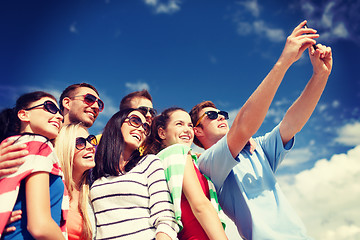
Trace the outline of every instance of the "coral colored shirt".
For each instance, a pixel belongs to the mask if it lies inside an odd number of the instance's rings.
[[[78,240],[82,239],[80,238],[82,230],[82,224],[83,220],[77,208],[77,204],[75,204],[72,206],[73,204],[70,204],[70,208],[68,214],[67,224],[68,236],[68,240]]]

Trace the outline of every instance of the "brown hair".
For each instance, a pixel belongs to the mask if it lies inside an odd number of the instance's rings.
[[[145,89],[141,91],[137,91],[130,93],[122,98],[121,102],[120,103],[119,109],[121,110],[129,108],[131,108],[131,106],[130,102],[135,98],[145,98],[151,101],[152,103],[152,98],[149,92]]]
[[[172,107],[165,110],[159,115],[154,118],[151,125],[152,129],[150,136],[146,139],[143,145],[144,145],[144,155],[149,154],[156,154],[160,151],[165,148],[164,144],[163,143],[163,139],[161,139],[157,131],[161,128],[165,130],[166,130],[167,126],[168,126],[171,115],[173,113],[176,111],[180,111],[187,112],[183,109],[178,107]]]
[[[98,96],[99,96],[99,94],[95,87],[87,83],[79,83],[77,84],[73,84],[67,87],[62,93],[60,97],[59,102],[60,110],[63,111],[64,109],[63,103],[62,102],[65,97],[73,97],[71,96],[76,89],[83,87],[89,88],[95,91]]]
[[[195,128],[195,126],[200,116],[199,117],[199,112],[203,109],[207,107],[211,107],[216,108],[215,104],[213,102],[209,101],[204,101],[194,106],[189,113],[190,116],[193,124]],[[202,148],[204,148],[200,141],[199,140],[196,136],[195,134],[194,136],[194,144]],[[198,126],[202,127],[201,123]]]

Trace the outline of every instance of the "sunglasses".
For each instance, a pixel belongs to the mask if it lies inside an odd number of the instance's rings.
[[[149,112],[150,113],[151,117],[155,117],[157,115],[157,111],[153,108],[149,107],[142,106],[138,107],[138,109],[147,113],[145,114],[146,116]]]
[[[31,110],[38,107],[43,106],[44,106],[45,110],[53,114],[57,114],[55,113],[60,112],[61,115],[60,109],[56,106],[56,104],[51,101],[47,100],[43,103],[26,109],[23,110]]]
[[[86,148],[86,144],[88,144],[85,142],[89,142],[93,147],[97,146],[97,140],[95,136],[93,135],[89,135],[87,138],[81,137],[76,138],[76,142],[75,146],[77,150],[82,150]]]
[[[141,119],[139,119],[141,118],[135,115],[133,115],[131,116],[126,118],[125,121],[126,119],[130,120],[128,121],[130,125],[136,128],[140,128],[138,127],[142,126],[145,132],[145,135],[148,136],[150,135],[151,129],[150,125],[147,122],[143,123]]]
[[[79,95],[72,97],[72,99],[76,97],[84,97],[84,100],[83,100],[86,104],[90,106],[94,104],[96,102],[97,102],[99,107],[99,111],[102,112],[104,108],[104,104],[102,100],[99,98],[93,95],[88,93],[88,94],[83,95]]]
[[[195,126],[196,128],[200,123],[202,119],[203,119],[205,115],[207,115],[209,119],[213,120],[217,119],[219,114],[223,116],[226,120],[229,119],[228,114],[226,111],[216,111],[212,110],[210,111],[206,111],[199,119],[196,123]]]

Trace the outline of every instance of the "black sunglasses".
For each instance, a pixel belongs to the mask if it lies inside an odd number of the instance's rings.
[[[81,150],[86,148],[86,142],[89,142],[93,147],[97,146],[97,140],[95,136],[93,135],[89,135],[87,138],[81,137],[76,138],[76,146],[75,144],[76,149]]]
[[[26,109],[23,110],[31,110],[40,106],[44,106],[45,110],[46,110],[51,113],[53,114],[57,114],[55,113],[60,112],[61,115],[60,109],[56,106],[56,104],[51,101],[47,100],[43,103]]]
[[[83,100],[86,104],[90,106],[92,105],[96,102],[97,102],[99,107],[99,111],[102,112],[104,108],[104,104],[103,101],[99,98],[93,95],[88,93],[89,94],[82,95],[78,95],[71,98],[80,97],[84,97],[84,100]]]
[[[132,115],[132,116],[125,118],[129,120],[129,124],[134,127],[136,128],[140,128],[138,127],[142,126],[145,132],[145,135],[148,136],[150,135],[151,129],[150,125],[147,122],[143,123],[141,119],[139,119],[141,118],[135,115]]]
[[[138,109],[143,111],[146,112],[145,115],[148,113],[150,113],[151,116],[154,117],[158,114],[157,113],[156,109],[149,107],[142,106],[138,107]]]
[[[205,115],[207,115],[209,119],[213,120],[217,119],[219,114],[224,116],[224,117],[226,120],[229,119],[228,114],[226,111],[216,111],[212,110],[210,111],[206,111],[199,119],[195,125],[195,127],[199,125],[201,120],[203,119]]]

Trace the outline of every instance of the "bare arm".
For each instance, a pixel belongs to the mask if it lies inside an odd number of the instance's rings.
[[[326,85],[329,76],[331,72],[333,62],[331,48],[318,44],[316,52],[311,46],[309,49],[309,54],[313,68],[313,74],[311,78],[300,96],[292,105],[288,110],[283,119],[281,123],[279,128],[281,137],[284,145],[293,138],[294,135],[301,130],[310,117],[314,110],[319,100]]]
[[[15,173],[20,165],[24,163],[24,159],[22,157],[26,156],[28,153],[28,151],[24,149],[26,148],[26,144],[14,144],[13,145],[14,141],[9,141],[5,142],[3,141],[0,145],[0,177],[10,174]]]
[[[227,239],[224,230],[220,221],[217,213],[210,201],[205,195],[198,180],[192,161],[191,157],[192,156],[188,155],[185,166],[184,178],[183,183],[183,191],[191,207],[193,213],[210,239]]]
[[[39,172],[30,175],[26,180],[25,184],[26,186],[26,203],[27,209],[28,227],[27,225],[28,230],[35,239],[65,239],[60,228],[52,218],[51,214],[50,205],[49,180],[49,174],[45,172]]]
[[[169,237],[166,233],[160,232],[159,231],[156,235],[156,240],[172,240],[170,236]]]
[[[316,43],[314,39],[319,36],[314,29],[306,29],[302,27],[307,23],[304,21],[293,30],[292,34],[288,37],[283,51],[276,64],[258,87],[246,102],[237,115],[227,136],[228,145],[233,157],[236,157],[243,148],[251,136],[256,133],[256,132],[261,125],[264,119],[276,92],[285,74],[289,67],[300,58],[305,49]]]

